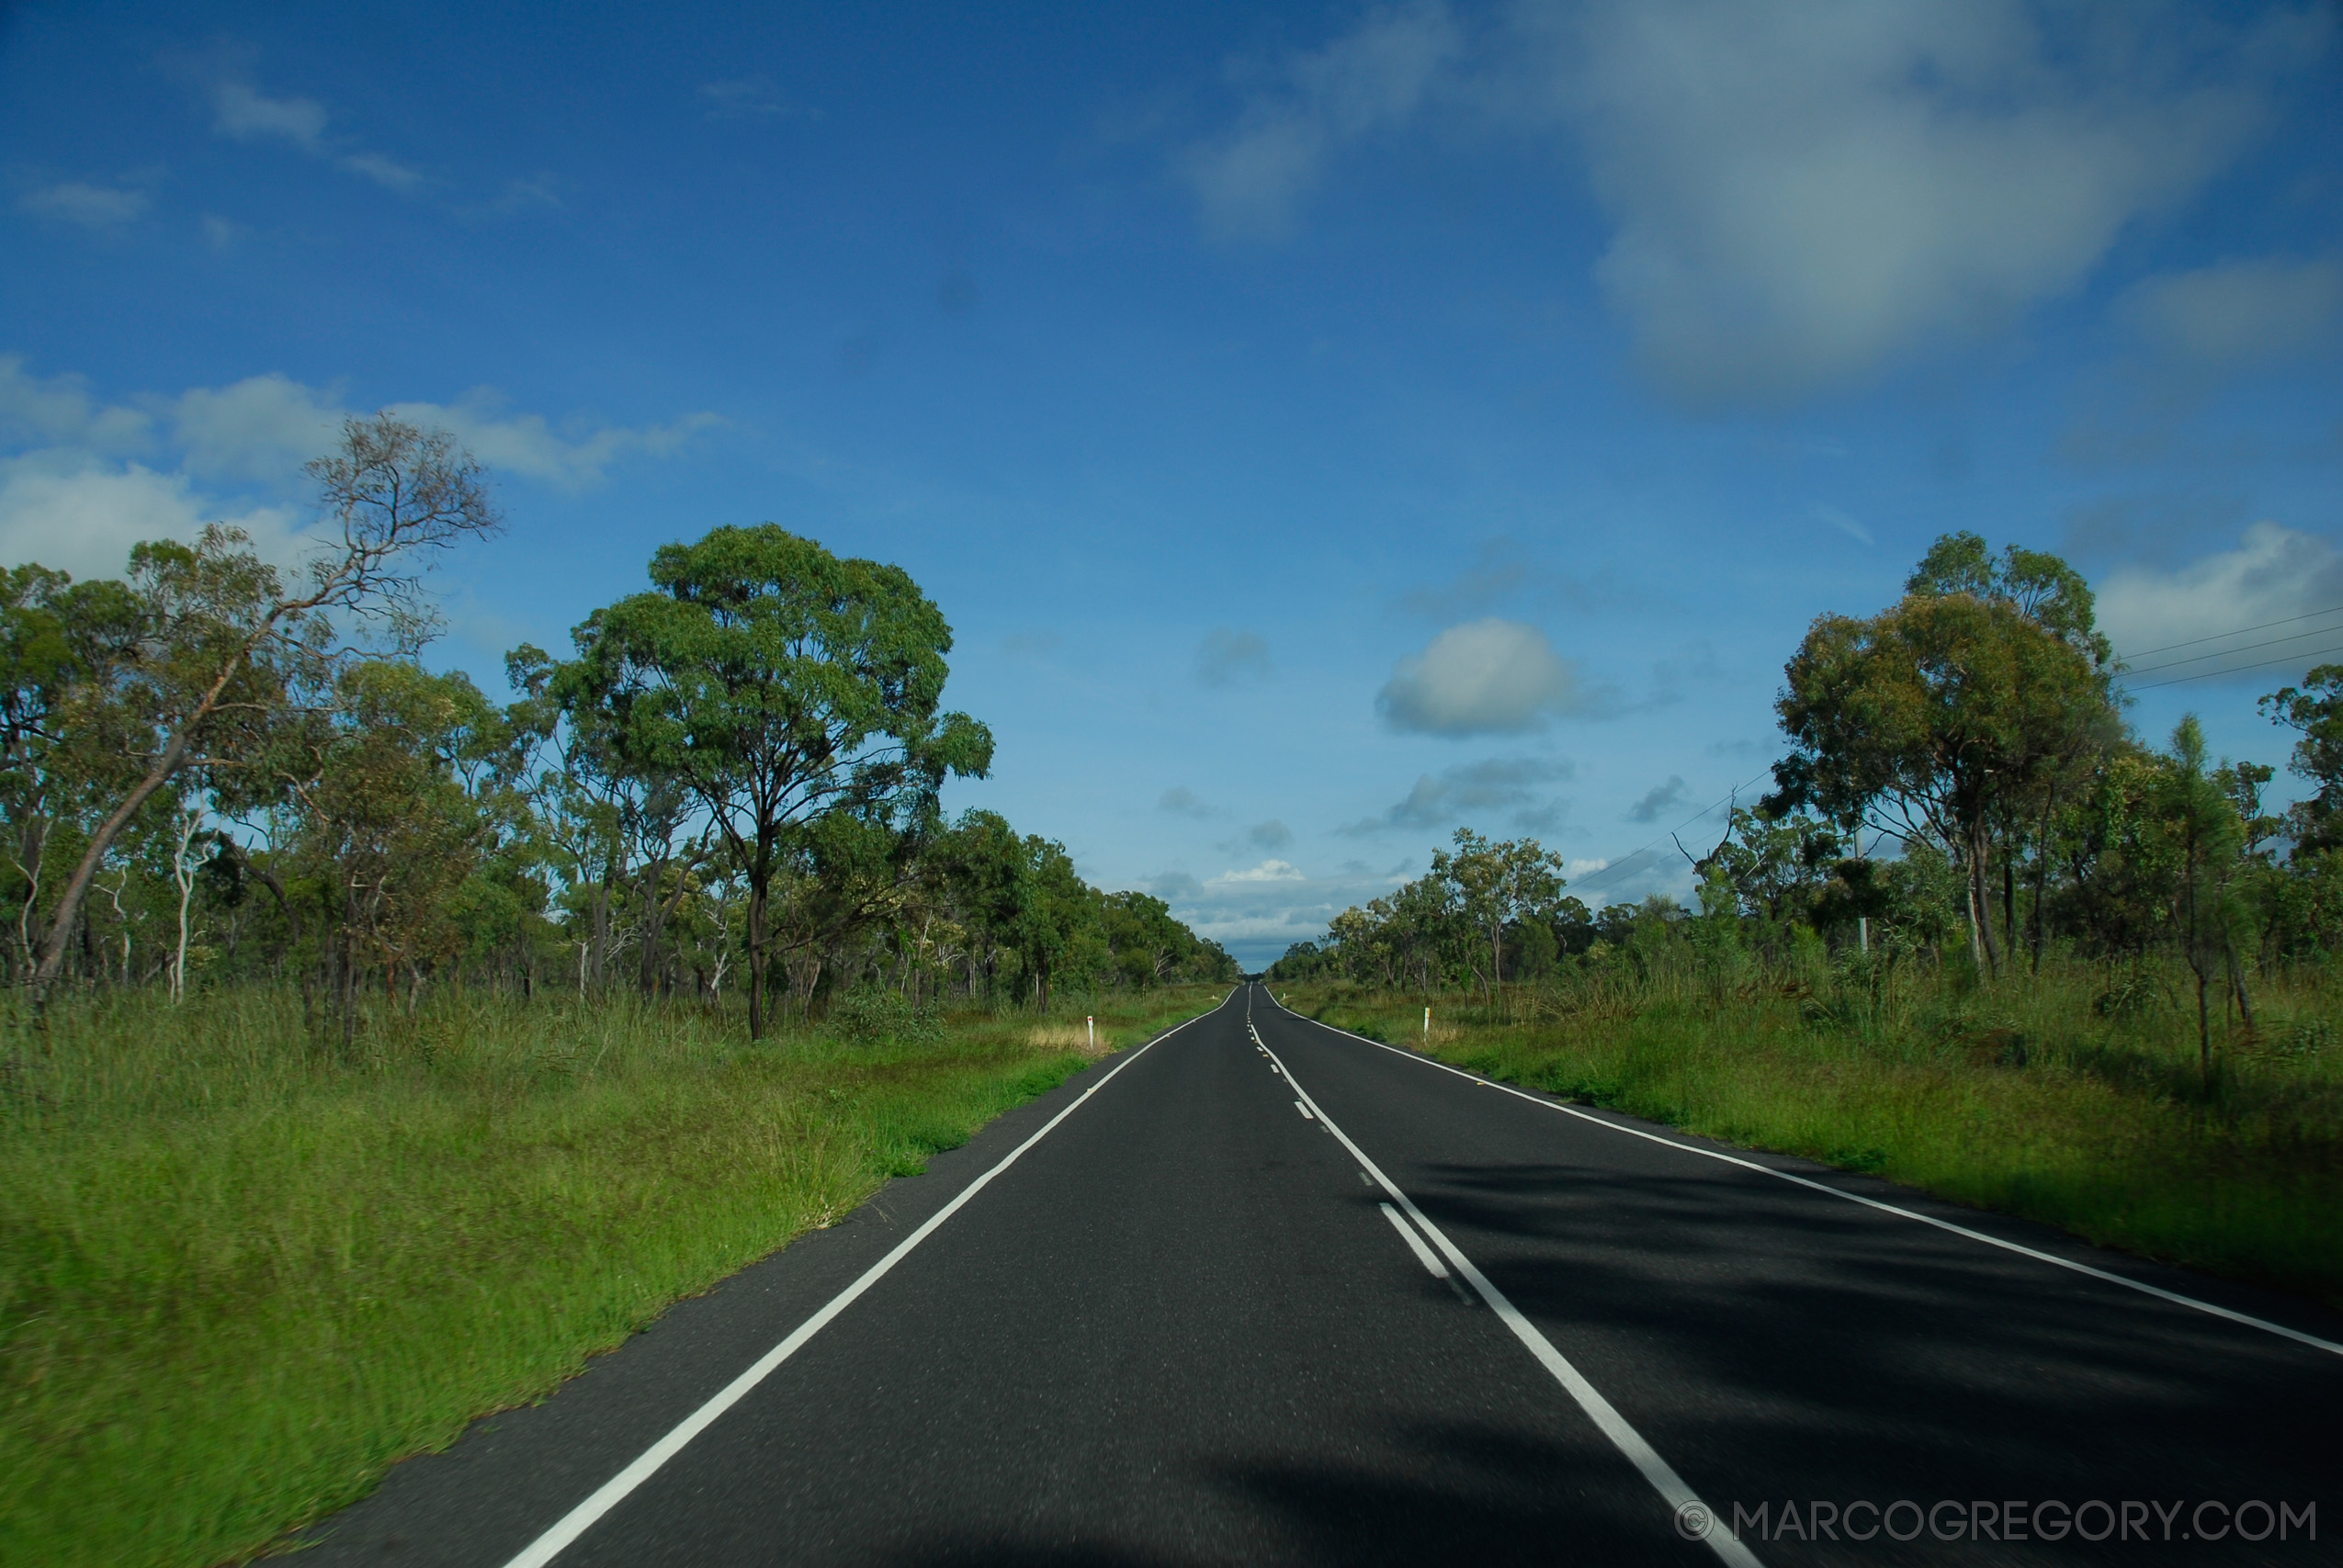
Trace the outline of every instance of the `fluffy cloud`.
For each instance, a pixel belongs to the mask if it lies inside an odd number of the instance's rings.
[[[2318,54],[2329,28],[2315,10],[2277,11],[2254,26],[2111,0],[2048,8],[2021,0],[1823,0],[1802,6],[1754,6],[1737,0],[1522,0],[1472,39],[1440,0],[1372,11],[1353,30],[1268,74],[1224,136],[1189,152],[1183,169],[1213,233],[1277,235],[1339,151],[1426,121],[1436,106],[1454,123],[1544,141],[1574,131],[1614,234],[1596,270],[1604,294],[1633,326],[1641,360],[1657,383],[1692,404],[1767,403],[1861,381],[1916,350],[1979,337],[2085,281],[2130,226],[2186,201],[2231,162],[2263,119],[2268,81],[2289,62]]]
[[[1210,687],[1227,687],[1264,680],[1270,673],[1269,646],[1257,633],[1217,626],[1206,634],[1197,649],[1194,670],[1199,682]]]
[[[186,475],[159,473],[134,463],[119,468],[84,467],[62,469],[32,458],[0,459],[0,561],[14,564],[33,561],[83,578],[120,576],[132,544],[155,538],[191,538],[206,521],[226,521],[247,531],[262,555],[284,567],[300,558],[300,543],[292,514],[281,507],[256,507],[227,516],[194,491]]]
[[[2235,262],[2144,280],[2117,301],[2117,315],[2169,357],[2216,367],[2303,355],[2321,347],[2343,312],[2343,266],[2332,261],[2299,261],[2278,258]]]
[[[247,82],[231,79],[216,83],[212,87],[213,128],[219,134],[242,142],[276,141],[401,193],[411,193],[426,183],[423,174],[379,152],[348,147],[327,136],[328,112],[317,99],[300,96],[276,98],[264,95]]]
[[[2269,624],[2310,616],[2303,626],[2334,628],[2334,618],[2315,615],[2343,605],[2343,556],[2328,539],[2263,522],[2247,528],[2238,546],[2168,570],[2133,567],[2111,574],[2098,587],[2099,621],[2119,651],[2139,666],[2138,684],[2267,663],[2305,662],[2343,644],[2343,630],[2310,630]],[[2229,635],[2267,626],[2250,637]]]
[[[83,379],[76,377],[39,378],[27,372],[21,356],[0,354],[0,446],[60,446],[104,453],[141,451],[151,439],[153,421],[144,412],[128,407],[105,405],[91,394]]]
[[[1357,28],[1319,51],[1296,56],[1251,96],[1235,127],[1225,136],[1189,152],[1182,171],[1196,193],[1206,230],[1220,237],[1279,237],[1290,231],[1298,197],[1316,182],[1327,159],[1340,144],[1410,120],[1465,52],[1463,35],[1445,6],[1432,0],[1414,4],[1372,10]]]
[[[1330,919],[1342,908],[1386,893],[1408,874],[1404,864],[1381,874],[1353,862],[1330,877],[1309,877],[1283,861],[1268,861],[1248,872],[1227,874],[1204,881],[1176,871],[1153,879],[1147,889],[1171,905],[1176,916],[1203,935],[1223,943],[1248,969],[1263,967],[1296,942],[1321,937]]]
[[[208,520],[244,527],[266,558],[288,566],[300,558],[304,542],[289,501],[303,463],[330,446],[347,411],[338,399],[276,374],[131,403],[106,403],[76,378],[28,375],[20,358],[0,355],[0,560],[39,562],[82,576],[119,574],[130,545],[144,538],[189,537]],[[449,427],[492,468],[572,490],[599,480],[612,463],[629,453],[663,454],[715,418],[704,413],[645,430],[601,427],[558,434],[539,415],[506,416],[487,393],[478,391],[454,406],[408,402],[394,410],[411,420]],[[225,483],[232,493],[223,496],[200,487]],[[256,489],[259,495],[232,499],[237,489]]]
[[[1564,92],[1582,124],[1599,194],[1618,225],[1598,273],[1606,295],[1634,323],[1644,362],[1659,383],[1694,402],[1764,400],[1857,381],[1915,345],[1976,335],[2083,280],[2130,223],[2186,198],[2231,159],[2259,118],[2249,63],[2270,53],[2247,39],[2198,37],[2190,79],[2162,67],[2146,34],[2157,28],[2109,3],[2044,18],[2017,0],[1945,6],[1850,0],[1800,6],[1750,6],[1735,0],[1601,0],[1561,28]]]
[[[1521,732],[1540,727],[1550,715],[1584,711],[1586,705],[1574,668],[1554,652],[1543,631],[1522,623],[1489,617],[1443,630],[1421,652],[1402,660],[1378,696],[1376,706],[1394,729],[1452,736]]]
[[[1205,886],[1210,886],[1232,884],[1299,881],[1307,880],[1305,874],[1290,863],[1274,858],[1267,859],[1250,868],[1227,872],[1207,880]]]
[[[93,186],[86,183],[69,181],[29,190],[18,198],[19,209],[34,216],[62,220],[97,230],[115,229],[133,221],[146,210],[150,197],[141,190]]]
[[[334,393],[322,391],[272,373],[218,389],[195,389],[182,395],[170,406],[174,426],[195,470],[208,475],[256,479],[284,479],[331,444],[343,421],[353,413]],[[722,423],[713,413],[695,413],[666,424],[639,428],[574,426],[564,435],[539,414],[511,415],[492,389],[475,389],[453,405],[414,400],[391,405],[390,412],[414,423],[447,429],[490,468],[576,491],[600,482],[615,461],[630,455],[668,456],[696,433]]]
[[[329,117],[323,104],[307,97],[271,98],[261,94],[248,83],[231,80],[219,83],[213,88],[214,130],[221,134],[240,141],[277,140],[315,155],[325,155],[324,133]]]
[[[413,422],[444,427],[459,438],[487,466],[575,491],[599,483],[614,462],[631,456],[664,457],[673,454],[697,434],[725,423],[708,412],[688,414],[668,423],[638,428],[574,425],[559,432],[540,414],[507,414],[501,396],[490,389],[476,389],[454,405],[413,401],[391,405],[390,412]]]
[[[1547,830],[1560,819],[1567,803],[1546,796],[1544,786],[1572,777],[1574,767],[1566,760],[1517,757],[1488,759],[1450,768],[1438,776],[1421,774],[1407,795],[1379,815],[1346,826],[1338,831],[1355,836],[1391,830],[1434,830],[1477,814],[1509,813],[1512,824],[1537,831]]]

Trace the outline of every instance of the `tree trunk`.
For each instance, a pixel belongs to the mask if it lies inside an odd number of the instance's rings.
[[[1998,978],[1999,967],[1999,948],[1993,933],[1987,882],[1989,836],[1982,816],[1972,826],[1969,835],[1968,901],[1975,956],[1988,976]]]
[[[2045,920],[2044,908],[2050,843],[2050,824],[2054,807],[2054,795],[2046,797],[2037,840],[2034,897],[2032,917],[2032,967],[2038,975],[2045,943]]]
[[[189,733],[185,728],[169,739],[156,762],[129,795],[99,825],[68,879],[41,944],[40,961],[32,981],[37,997],[52,983],[62,966],[70,940],[72,922],[76,919],[103,859],[119,834],[141,807],[178,772],[188,751]],[[207,717],[220,687],[225,687],[226,675],[207,697],[195,721]]]
[[[2209,1013],[2207,976],[2203,965],[2192,964],[2196,984],[2200,1033],[2201,1083],[2209,1095],[2211,1088]]]
[[[765,984],[767,959],[764,932],[767,910],[768,876],[761,866],[753,864],[750,869],[750,897],[748,911],[748,941],[750,969],[748,985],[750,1036],[753,1043],[761,1039],[765,1023]]]

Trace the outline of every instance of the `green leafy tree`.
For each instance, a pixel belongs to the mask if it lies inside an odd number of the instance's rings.
[[[1453,886],[1457,913],[1485,942],[1488,959],[1488,984],[1492,988],[1503,981],[1503,935],[1508,926],[1550,911],[1560,897],[1564,884],[1561,857],[1531,840],[1493,842],[1470,829],[1459,828],[1454,837],[1454,852],[1434,852],[1430,874]]]
[[[1826,615],[1816,621],[1789,664],[1777,712],[1794,750],[1775,770],[1778,790],[1767,807],[1777,814],[1805,805],[1842,824],[1866,822],[1909,843],[1927,838],[1952,850],[1966,866],[1966,910],[1979,967],[1998,969],[1987,881],[1996,826],[2019,819],[2118,728],[2111,692],[2111,666],[2104,640],[2093,629],[2089,589],[2055,558],[2011,548],[1997,563],[1973,534],[1940,539],[1910,580],[1903,601],[1870,620]]]
[[[2313,784],[2314,794],[2292,807],[2287,824],[2299,853],[2315,854],[2343,846],[2343,664],[2324,664],[2309,670],[2301,686],[2288,686],[2259,699],[2258,707],[2271,721],[2299,732],[2289,764],[2290,771]]]
[[[2167,897],[2181,953],[2194,980],[2200,1036],[2201,1075],[2211,1084],[2209,994],[2217,975],[2235,987],[2239,1002],[2246,1003],[2236,938],[2247,914],[2237,893],[2246,849],[2246,829],[2232,795],[2208,763],[2200,721],[2190,714],[2175,728],[2169,755],[2161,761],[2149,799],[2152,832],[2166,870]]]
[[[775,881],[822,818],[840,811],[911,826],[931,818],[945,775],[980,776],[990,763],[991,736],[979,722],[940,707],[952,637],[941,614],[900,568],[835,555],[771,524],[716,529],[696,544],[662,547],[650,567],[654,588],[596,612],[575,634],[580,658],[554,679],[567,707],[599,710],[628,765],[678,779],[707,812],[748,885],[751,1035],[763,1035]]]
[[[303,692],[328,693],[336,652],[332,615],[392,651],[413,651],[436,624],[423,590],[416,555],[492,532],[500,525],[475,461],[444,432],[426,431],[383,414],[345,423],[340,447],[307,467],[317,489],[323,544],[290,589],[236,528],[208,525],[193,545],[143,543],[132,552],[130,580],[142,624],[134,652],[96,671],[80,694],[92,725],[119,734],[120,778],[60,891],[41,942],[33,983],[45,987],[62,968],[75,920],[112,844],[127,826],[184,772],[209,774],[247,767],[268,744],[270,726]]]

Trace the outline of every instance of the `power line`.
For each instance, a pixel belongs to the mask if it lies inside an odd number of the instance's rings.
[[[2236,628],[2221,633],[2140,650],[2128,657],[2142,657],[2224,637],[2333,614],[2343,613],[2343,605],[2328,609],[2307,613],[2266,623]]]
[[[2343,646],[2262,660],[2256,663],[2175,677],[2167,680],[2130,688],[2134,691],[2144,691],[2189,682],[2251,672],[2258,670],[2295,664],[2343,653]]]
[[[2225,658],[2263,648],[2275,647],[2284,643],[2332,637],[2343,628],[2325,627],[2239,646],[2209,653],[2143,667],[2133,667],[2126,673],[2142,673],[2181,667],[2188,664]]]
[[[1631,863],[1652,850],[1663,839],[1670,838],[1737,797],[1739,792],[1769,775],[1771,768],[1768,769],[1737,785],[1725,797],[1721,797],[1672,829],[1617,860],[1608,862],[1602,868],[1579,883],[1578,886],[1590,888],[1597,882],[1613,874],[1622,872]]]

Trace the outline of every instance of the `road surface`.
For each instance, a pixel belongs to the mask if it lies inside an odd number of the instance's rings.
[[[1868,1180],[1511,1090],[1296,1017],[1250,985],[1207,1015],[1088,1070],[857,1211],[674,1311],[541,1404],[481,1422],[447,1452],[402,1464],[372,1496],[304,1535],[311,1564],[588,1565],[1493,1562],[1628,1563],[2343,1562],[2343,1324],[2301,1302],[2183,1274]]]

